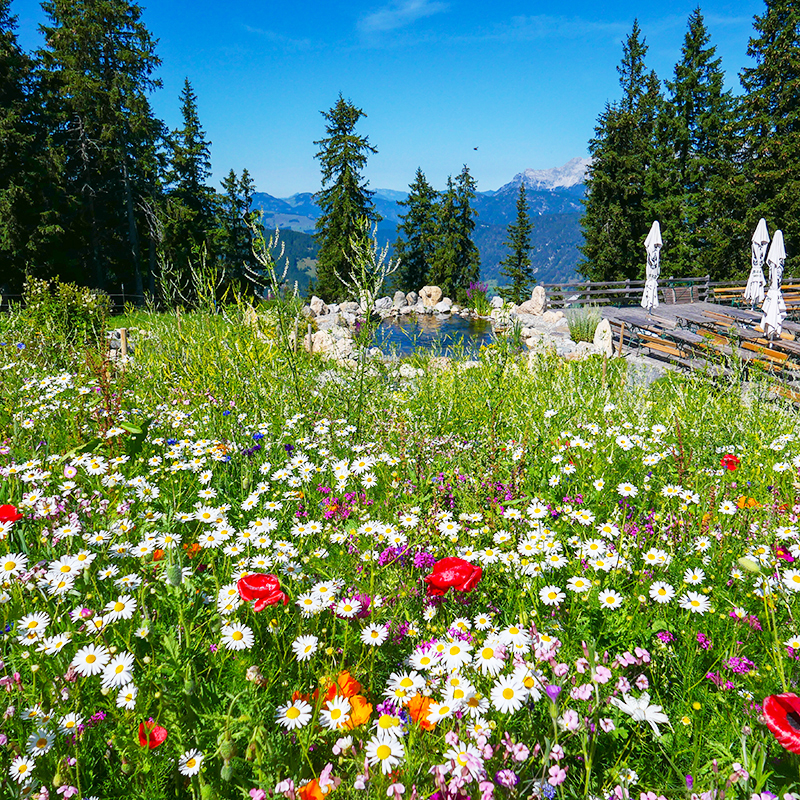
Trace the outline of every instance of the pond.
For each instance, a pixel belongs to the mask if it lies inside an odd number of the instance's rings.
[[[439,318],[433,315],[410,315],[397,318],[387,318],[382,321],[375,334],[375,344],[387,353],[395,351],[399,355],[409,355],[419,348],[427,350],[432,350],[446,354],[448,350],[463,346],[466,352],[473,354],[477,352],[481,345],[490,343],[493,339],[492,326],[489,321],[482,319],[463,318],[459,316],[447,318]]]

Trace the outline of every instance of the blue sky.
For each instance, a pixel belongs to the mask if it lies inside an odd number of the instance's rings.
[[[619,97],[617,73],[622,41],[637,16],[649,46],[647,63],[662,79],[671,77],[695,0],[652,0],[648,4],[621,0],[563,0],[560,4],[503,0],[392,0],[333,2],[246,0],[154,0],[143,2],[145,23],[158,41],[163,87],[152,99],[154,110],[172,128],[180,124],[178,97],[186,75],[198,93],[201,121],[211,142],[215,184],[231,169],[249,168],[260,190],[279,197],[320,188],[314,141],[325,136],[320,111],[332,107],[340,91],[368,114],[358,128],[380,152],[370,157],[366,173],[372,188],[406,189],[419,165],[437,189],[466,162],[482,190],[496,189],[525,168],[549,168],[587,154],[587,142],[604,104]],[[764,0],[710,0],[701,6],[730,88],[738,91],[738,72],[750,63],[746,53],[754,15],[763,13]],[[44,18],[37,0],[13,0],[22,45],[29,49],[41,45],[38,26]]]

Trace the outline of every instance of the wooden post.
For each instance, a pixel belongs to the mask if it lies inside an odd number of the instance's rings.
[[[617,354],[619,358],[622,355],[623,339],[625,327],[625,323],[624,320],[621,324],[620,331]]]
[[[128,349],[127,328],[119,328],[120,338],[120,351],[122,360],[127,359],[128,353]]]

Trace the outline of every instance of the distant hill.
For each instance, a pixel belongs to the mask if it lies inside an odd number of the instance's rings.
[[[520,183],[525,184],[529,210],[534,224],[532,259],[538,282],[560,282],[576,277],[576,266],[580,256],[578,248],[582,241],[580,219],[583,212],[582,200],[585,193],[584,181],[588,160],[575,158],[561,167],[545,170],[526,169],[495,191],[479,192],[473,203],[478,215],[475,240],[481,255],[481,278],[494,283],[502,283],[499,264],[507,251],[503,244],[508,224],[516,219],[516,201]],[[311,193],[301,193],[282,199],[263,193],[255,193],[253,206],[262,211],[266,230],[280,228],[289,261],[288,282],[297,281],[300,292],[306,292],[310,278],[314,276],[318,246],[311,236],[320,213]],[[406,198],[407,192],[385,189],[377,189],[374,198],[376,209],[383,219],[378,227],[378,241],[393,243],[397,236],[396,227],[400,213],[405,211],[396,202]]]

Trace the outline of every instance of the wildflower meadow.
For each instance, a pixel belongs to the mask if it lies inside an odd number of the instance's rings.
[[[800,622],[795,617],[800,580],[800,429],[795,408],[770,392],[769,378],[737,373],[723,383],[704,375],[668,374],[648,386],[632,381],[624,359],[567,362],[547,353],[530,357],[501,339],[476,355],[452,352],[342,366],[292,349],[274,335],[276,316],[266,307],[253,316],[231,306],[221,313],[131,313],[123,321],[137,345],[130,361],[109,361],[103,343],[57,346],[13,314],[0,322],[0,694],[0,797],[105,798],[419,798],[445,800],[520,798],[793,798],[800,789]]]

